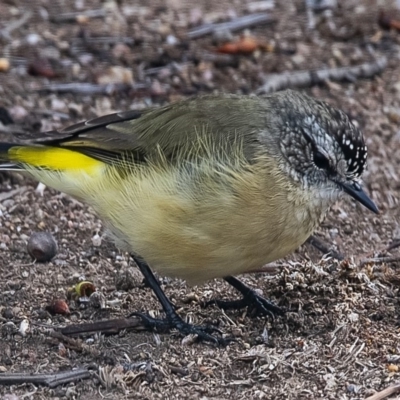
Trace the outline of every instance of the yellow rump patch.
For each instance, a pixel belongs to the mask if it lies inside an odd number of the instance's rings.
[[[15,162],[24,163],[34,167],[39,167],[57,170],[90,170],[104,164],[105,163],[77,152],[66,149],[51,147],[41,147],[19,146],[9,148],[8,152],[9,160]]]

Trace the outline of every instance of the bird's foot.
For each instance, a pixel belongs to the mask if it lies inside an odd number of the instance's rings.
[[[129,316],[136,316],[140,318],[148,330],[155,330],[159,332],[166,332],[176,328],[184,337],[191,334],[197,336],[197,341],[207,342],[219,345],[225,346],[233,340],[213,335],[215,333],[222,334],[222,332],[217,328],[211,325],[199,326],[188,323],[184,321],[176,314],[171,315],[164,319],[153,318],[147,314],[138,312],[134,312]]]
[[[238,300],[227,301],[219,300],[212,300],[206,303],[206,306],[214,304],[221,308],[225,310],[230,309],[240,309],[248,307],[250,311],[254,312],[260,315],[264,315],[273,319],[274,319],[276,315],[284,315],[286,310],[276,305],[267,299],[262,296],[258,295],[255,290],[248,288],[242,299]]]
[[[160,284],[146,263],[139,257],[132,255],[140,270],[160,302],[166,315],[166,319],[157,319],[143,313],[135,312],[129,315],[140,317],[146,329],[161,331],[168,331],[172,329],[177,329],[182,335],[186,336],[192,334],[197,336],[197,341],[202,341],[220,345],[226,345],[233,340],[213,335],[215,333],[222,334],[216,327],[210,326],[196,326],[183,321],[176,311],[176,308],[166,296],[160,286]]]

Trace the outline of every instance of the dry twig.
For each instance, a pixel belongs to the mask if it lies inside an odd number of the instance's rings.
[[[59,385],[90,378],[91,374],[88,370],[84,369],[75,370],[50,374],[42,374],[20,373],[0,373],[0,385],[12,385],[30,383],[38,385],[44,385],[53,388]]]
[[[105,94],[110,94],[132,90],[136,90],[143,89],[147,87],[145,84],[141,84],[129,85],[124,83],[112,84],[101,84],[81,83],[71,82],[73,83],[68,83],[52,84],[45,86],[37,90],[38,92],[47,93],[70,93],[82,95]]]
[[[375,264],[380,263],[378,264],[400,261],[400,256],[389,256],[387,257],[381,257],[369,258],[361,259],[359,263],[359,267],[361,267],[367,264]]]
[[[90,44],[111,45],[120,44],[133,45],[134,43],[134,39],[130,37],[111,36],[97,37],[86,37],[86,36],[82,38],[76,38],[74,41],[78,43],[80,42],[84,42]]]
[[[29,189],[28,186],[22,186],[18,188],[7,192],[0,193],[0,202],[6,200],[15,196],[21,194]]]
[[[307,242],[313,246],[318,250],[324,254],[328,254],[332,257],[340,261],[344,259],[345,258],[342,254],[331,249],[322,241],[320,239],[313,235],[312,235],[308,238]]]
[[[326,11],[324,10],[332,9],[337,7],[337,1],[335,0],[306,0],[306,7],[308,7],[317,12]]]
[[[211,34],[217,34],[221,32],[232,31],[230,32],[241,30],[252,27],[256,25],[274,22],[276,20],[268,14],[264,13],[256,13],[240,17],[239,17],[227,22],[212,24],[214,23],[206,24],[202,25],[193,29],[188,32],[187,37],[190,39],[195,39]]]
[[[288,88],[301,87],[306,87],[326,82],[327,80],[336,81],[354,81],[361,78],[370,78],[382,72],[387,65],[387,57],[382,57],[372,62],[369,62],[354,66],[348,67],[335,68],[315,70],[311,70],[294,72],[286,72],[279,74],[271,74],[266,76],[264,85],[255,92],[259,94],[269,93]]]
[[[98,332],[105,334],[116,334],[125,329],[130,330],[135,329],[139,330],[143,330],[144,326],[140,319],[132,318],[122,318],[120,319],[116,319],[100,321],[91,323],[87,323],[72,325],[59,329],[59,331],[62,335],[69,336],[77,336],[91,334]]]
[[[31,18],[33,14],[32,12],[28,11],[28,12],[24,13],[21,18],[17,20],[12,22],[6,27],[1,30],[0,31],[0,38],[3,38],[7,40],[11,40],[11,33],[15,30],[17,30],[27,23]]]
[[[104,9],[99,9],[95,10],[89,10],[78,12],[72,12],[55,15],[50,16],[50,21],[58,23],[72,22],[76,22],[79,17],[92,18],[102,18],[106,16],[106,10]]]
[[[397,393],[400,392],[400,383],[398,383],[383,390],[365,399],[366,400],[381,400],[387,398],[387,397]]]
[[[386,252],[388,252],[394,249],[395,249],[400,246],[400,240],[396,240],[394,241],[383,250]]]

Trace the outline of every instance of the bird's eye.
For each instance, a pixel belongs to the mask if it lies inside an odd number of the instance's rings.
[[[330,168],[330,164],[329,160],[324,154],[317,150],[315,150],[313,154],[314,163],[318,168],[327,170]]]

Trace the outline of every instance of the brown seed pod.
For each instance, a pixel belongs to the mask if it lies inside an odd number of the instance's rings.
[[[96,289],[96,288],[93,283],[92,283],[88,281],[82,281],[75,286],[75,291],[78,297],[88,297],[97,290]]]
[[[51,304],[46,307],[47,311],[54,315],[54,314],[69,315],[70,313],[69,307],[65,300],[61,299],[54,299]]]

